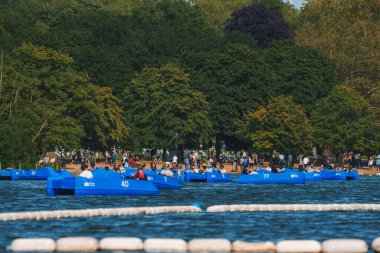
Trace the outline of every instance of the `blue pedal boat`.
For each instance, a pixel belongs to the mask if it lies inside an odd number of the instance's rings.
[[[319,171],[309,172],[303,171],[305,172],[300,172],[295,170],[295,168],[287,168],[282,172],[285,173],[303,173],[305,177],[305,181],[322,181],[323,179],[323,177]]]
[[[323,171],[322,169],[320,173],[324,181],[325,180],[346,180],[347,172],[343,171],[336,171],[328,169],[324,169]]]
[[[52,196],[53,195],[148,195],[159,194],[159,191],[155,185],[151,181],[137,180],[131,180],[113,176],[105,177],[100,177],[91,179],[80,177],[75,177],[67,175],[62,175],[60,176],[48,178],[46,191],[48,195]]]
[[[28,170],[11,170],[11,180],[45,180],[50,177],[54,177],[59,175],[60,174],[51,167],[43,167],[43,168],[36,170],[32,169]]]
[[[0,180],[11,180],[12,178],[12,169],[2,169],[4,170],[0,170]]]
[[[187,171],[183,173],[185,173],[184,180],[187,182],[205,182],[212,183],[227,182],[231,182],[232,180],[231,176],[229,174],[225,173],[221,173],[221,172],[217,170],[213,170],[212,172],[199,173]]]
[[[305,182],[305,177],[304,173],[296,172],[279,173],[275,173],[267,172],[268,173],[261,172],[261,173],[245,175],[240,176],[236,181],[239,184],[304,184]]]
[[[206,173],[207,182],[213,183],[226,182],[232,182],[232,176],[226,173],[222,173],[218,171],[214,170],[213,172],[206,172],[205,175]]]

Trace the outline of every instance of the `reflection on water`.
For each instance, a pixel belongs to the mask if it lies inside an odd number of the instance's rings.
[[[57,238],[65,236],[93,236],[99,239],[108,236],[136,236],[142,238],[157,237],[180,238],[188,240],[195,238],[226,238],[232,240],[238,239],[253,241],[263,241],[270,240],[274,242],[283,239],[315,239],[320,241],[333,238],[357,238],[365,240],[368,244],[376,237],[380,236],[380,213],[372,212],[263,212],[259,213],[228,213],[168,214],[137,216],[107,217],[99,217],[75,219],[0,222],[0,247],[4,248],[16,237],[46,237]],[[186,183],[180,191],[162,190],[158,196],[58,196],[50,197],[45,195],[45,181],[0,181],[0,212],[65,209],[106,208],[113,207],[148,206],[171,205],[190,205],[196,201],[203,207],[219,204],[254,203],[260,204],[273,203],[380,203],[380,177],[361,177],[359,181],[334,181],[312,182],[301,185],[240,185],[233,183],[218,184],[196,183]]]

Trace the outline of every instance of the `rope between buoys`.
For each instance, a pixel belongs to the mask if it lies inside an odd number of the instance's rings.
[[[42,211],[22,212],[4,213],[0,213],[0,221],[21,220],[38,220],[49,219],[72,218],[84,217],[105,216],[123,216],[127,215],[148,214],[178,213],[194,213],[201,212],[201,208],[194,206],[160,206],[156,207],[139,207],[117,208],[104,208],[94,209],[72,210],[64,210]]]
[[[356,203],[354,204],[259,204],[225,205],[217,205],[211,206],[206,209],[207,212],[276,212],[283,211],[287,212],[310,211],[368,211],[380,212],[380,204],[360,204]]]
[[[138,207],[116,208],[102,208],[94,209],[72,210],[33,211],[31,212],[22,212],[0,213],[0,221],[23,220],[41,220],[50,219],[73,218],[86,217],[109,216],[119,216],[136,215],[140,214],[149,215],[169,213],[198,213],[202,211],[198,206],[158,206],[156,207]],[[311,211],[315,212],[322,211],[365,211],[380,212],[380,204],[360,204],[357,203],[353,204],[249,204],[217,205],[211,206],[207,208],[206,212],[298,212]]]

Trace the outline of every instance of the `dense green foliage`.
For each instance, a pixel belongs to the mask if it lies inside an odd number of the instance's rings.
[[[337,150],[348,150],[369,152],[380,149],[380,126],[372,109],[367,101],[357,93],[349,88],[342,86],[337,86],[329,95],[318,102],[315,109],[312,114],[311,119],[315,132],[314,137],[315,143],[322,147],[328,147]]]
[[[266,97],[272,97],[284,94],[291,96],[294,101],[302,105],[308,113],[313,109],[314,103],[328,94],[337,81],[335,67],[335,65],[320,53],[306,46],[296,46],[293,42],[287,41],[278,41],[273,44],[266,53],[266,58],[275,78],[273,82],[270,86],[260,87],[256,87],[257,94]]]
[[[311,138],[312,132],[312,127],[301,106],[294,103],[290,98],[284,96],[280,96],[271,99],[266,107],[261,107],[254,111],[248,111],[239,123],[239,129],[238,134],[243,138],[252,141],[255,152],[267,152],[271,154],[275,151],[282,153],[291,153],[296,154],[308,152],[312,146]]]
[[[268,47],[273,40],[278,40],[287,39],[292,37],[292,33],[290,29],[289,25],[283,18],[282,14],[279,10],[273,9],[268,8],[263,5],[259,4],[255,4],[250,6],[245,7],[238,10],[233,13],[231,19],[227,23],[225,27],[227,31],[238,31],[251,34],[257,41],[261,47]]]
[[[302,12],[300,18],[303,25],[297,29],[297,39],[300,43],[309,45],[324,52],[338,64],[340,77],[343,80],[347,78],[358,77],[365,77],[370,80],[379,81],[380,55],[380,2],[376,0],[347,0],[325,1],[312,0],[307,2]]]
[[[184,72],[177,66],[169,64],[158,68],[146,68],[133,79],[130,87],[126,88],[124,96],[127,107],[127,117],[133,128],[134,136],[139,143],[139,145],[156,147],[171,148],[179,144],[195,145],[201,142],[204,138],[208,138],[212,132],[211,123],[209,119],[209,107],[202,93],[193,89],[189,84],[189,75]]]
[[[43,0],[2,0],[0,4],[0,98],[0,162],[10,164],[21,162],[34,163],[42,153],[56,146],[75,148],[82,146],[101,149],[116,145],[138,148],[143,146],[169,148],[181,143],[191,148],[215,139],[218,144],[223,140],[230,147],[236,148],[248,145],[262,151],[305,152],[312,144],[322,148],[355,150],[373,152],[379,147],[379,138],[368,131],[376,131],[380,119],[379,44],[379,1],[367,0],[307,1],[303,9],[297,10],[291,5],[280,0],[191,0],[118,0],[114,1],[90,0],[47,1]],[[345,133],[340,127],[345,121],[347,130],[354,124],[355,133]],[[352,118],[346,119],[346,107],[355,112]],[[313,142],[308,141],[311,130],[315,127]],[[302,143],[297,137],[301,133],[308,137]],[[298,133],[294,132],[294,125],[305,127]],[[371,128],[362,126],[370,121]],[[275,117],[276,112],[285,118]],[[311,127],[306,117],[312,121]]]
[[[269,85],[271,76],[267,65],[263,58],[256,50],[241,44],[229,44],[216,50],[190,55],[185,60],[185,64],[192,74],[191,85],[203,92],[206,96],[211,108],[211,118],[216,134],[223,138],[227,136],[233,136],[236,129],[234,122],[241,117],[242,113],[248,109],[259,105],[254,94],[255,90],[253,88],[255,85],[260,87]]]
[[[270,9],[278,10],[282,13],[283,17],[288,24],[293,28],[297,27],[299,18],[298,17],[299,11],[291,4],[287,1],[283,2],[282,0],[252,0],[251,2],[254,4],[260,4]]]
[[[90,83],[87,75],[72,69],[73,59],[67,55],[48,48],[38,47],[31,44],[23,44],[5,56],[0,89],[0,117],[2,121],[2,127],[0,131],[0,135],[15,138],[15,142],[10,142],[8,138],[1,139],[0,144],[1,148],[0,158],[10,157],[7,153],[11,150],[21,150],[19,154],[12,155],[12,161],[19,161],[27,154],[26,162],[31,162],[32,158],[36,159],[42,150],[48,150],[56,146],[68,148],[76,148],[82,145],[103,148],[114,142],[118,142],[126,136],[127,130],[121,112],[110,89],[99,87]],[[6,148],[9,144],[13,149]]]

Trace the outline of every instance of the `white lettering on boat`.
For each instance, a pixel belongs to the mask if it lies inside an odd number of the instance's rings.
[[[126,181],[123,181],[121,182],[121,186],[126,188],[129,187],[129,182],[125,180]]]

